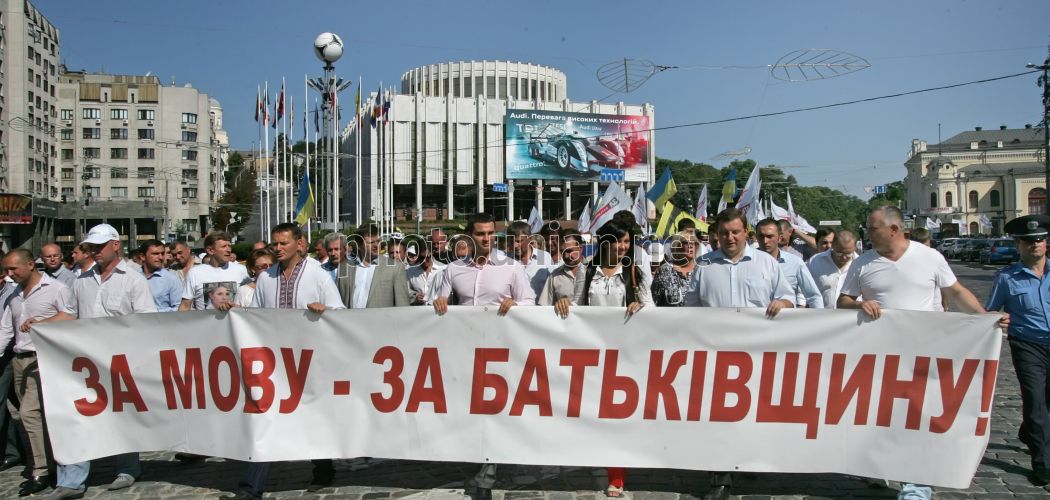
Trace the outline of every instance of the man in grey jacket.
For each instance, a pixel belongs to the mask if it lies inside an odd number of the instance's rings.
[[[406,271],[402,263],[384,255],[379,255],[379,228],[373,224],[367,224],[360,227],[351,239],[354,250],[353,258],[340,263],[336,275],[336,284],[344,305],[349,309],[410,306],[409,300]]]

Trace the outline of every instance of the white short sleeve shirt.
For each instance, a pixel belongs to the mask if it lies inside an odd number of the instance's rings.
[[[896,262],[880,255],[873,249],[867,251],[855,260],[844,278],[841,293],[867,301],[875,299],[882,308],[891,309],[930,311],[941,311],[940,300],[936,291],[954,285],[957,280],[944,257],[937,251],[920,243],[910,242],[908,248]]]

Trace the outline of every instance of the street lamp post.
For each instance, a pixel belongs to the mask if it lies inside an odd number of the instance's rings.
[[[344,46],[340,37],[333,33],[326,32],[317,36],[314,42],[315,55],[325,63],[323,76],[308,81],[309,86],[320,93],[322,97],[323,134],[329,141],[329,157],[325,158],[325,162],[331,162],[328,166],[330,185],[324,187],[323,191],[331,193],[327,198],[331,229],[338,231],[339,227],[339,202],[340,176],[338,160],[338,116],[336,108],[336,97],[337,93],[349,86],[352,82],[340,79],[335,75],[334,64],[342,55]],[[359,204],[360,200],[354,201]]]
[[[1048,194],[1046,198],[1046,207],[1044,213],[1050,215],[1050,57],[1049,55],[1042,65],[1036,65],[1032,63],[1027,64],[1026,67],[1042,71],[1042,75],[1037,80],[1037,85],[1043,88],[1042,101],[1044,108],[1044,112],[1042,124],[1044,133],[1043,150],[1044,160],[1046,187]]]

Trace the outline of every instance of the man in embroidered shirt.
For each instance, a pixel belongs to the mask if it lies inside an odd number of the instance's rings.
[[[20,404],[19,414],[29,439],[29,446],[32,458],[32,465],[29,479],[21,485],[18,496],[28,496],[50,487],[49,467],[51,462],[42,410],[42,395],[40,391],[40,380],[35,347],[29,333],[30,326],[37,321],[50,318],[64,310],[72,298],[69,288],[54,278],[35,269],[32,253],[24,249],[15,249],[3,258],[3,268],[17,284],[8,307],[4,309],[0,325],[0,344],[6,345],[14,339],[14,352],[13,369],[15,394]]]
[[[769,254],[779,263],[788,282],[795,294],[795,303],[797,307],[824,308],[824,300],[809,271],[801,258],[780,248],[780,227],[774,219],[768,218],[758,222],[755,228],[759,249]]]
[[[142,251],[144,256],[143,267],[143,273],[146,277],[158,312],[164,312],[177,311],[181,302],[183,284],[174,273],[164,268],[164,263],[167,246],[158,240],[147,240],[142,246]]]
[[[432,305],[439,316],[445,314],[448,309],[450,295],[456,295],[459,305],[499,305],[498,316],[506,315],[513,305],[535,305],[535,296],[522,264],[494,248],[495,234],[494,218],[489,214],[479,213],[467,218],[466,233],[473,242],[473,255],[468,259],[452,261],[445,270],[441,286]],[[472,497],[476,500],[491,500],[491,489],[496,479],[496,464],[485,464],[474,478],[475,488]]]
[[[91,228],[83,242],[95,261],[95,266],[78,277],[73,286],[73,300],[67,304],[65,310],[45,321],[53,321],[120,316],[131,314],[157,312],[146,278],[141,273],[131,270],[122,257],[122,250],[119,233],[109,224],[100,224]],[[86,490],[85,483],[90,470],[90,461],[73,464],[59,464],[57,486],[48,498],[60,499],[81,498]],[[137,453],[128,453],[116,456],[117,478],[106,488],[119,489],[131,486],[142,472]]]
[[[305,258],[306,242],[299,226],[294,223],[282,223],[273,228],[271,235],[278,263],[260,274],[256,282],[256,290],[250,308],[306,309],[319,314],[331,309],[344,309],[338,290],[329,275],[316,260]],[[239,485],[239,491],[234,498],[256,500],[261,498],[270,473],[271,463],[263,462],[248,463]],[[308,490],[315,491],[330,485],[334,478],[335,470],[331,460],[313,460],[314,467],[313,474]],[[219,309],[227,310],[235,306],[228,303]]]

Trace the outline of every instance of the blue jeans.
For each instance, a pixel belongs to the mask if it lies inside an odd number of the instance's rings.
[[[58,464],[57,486],[75,489],[86,489],[86,480],[90,472],[90,460],[78,463],[66,465]],[[141,474],[141,466],[138,452],[116,455],[116,468],[117,474],[127,474],[137,479]]]

